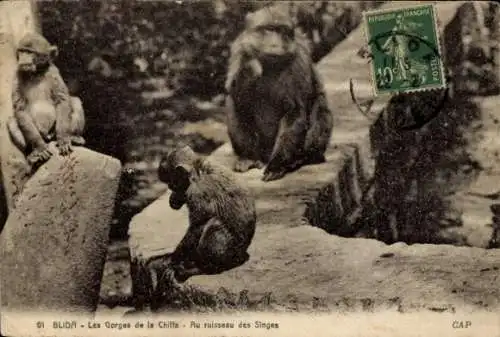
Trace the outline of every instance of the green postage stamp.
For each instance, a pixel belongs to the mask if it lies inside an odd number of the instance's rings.
[[[446,87],[443,60],[441,56],[435,6],[430,4],[410,7],[370,11],[364,13],[364,20],[366,33],[368,40],[368,46],[372,56],[372,73],[375,95],[388,93],[407,92],[441,88]]]

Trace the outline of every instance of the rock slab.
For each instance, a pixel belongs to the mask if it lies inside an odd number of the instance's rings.
[[[110,221],[114,207],[114,203],[121,173],[121,164],[117,159],[79,147],[70,155],[66,157],[59,156],[53,143],[49,145],[54,154],[52,158],[36,171],[26,183],[8,218],[0,237],[1,272],[0,281],[2,286],[1,303],[3,311],[41,311],[94,312],[98,304],[100,285],[107,250]]]

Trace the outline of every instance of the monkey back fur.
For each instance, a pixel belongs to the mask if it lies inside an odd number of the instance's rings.
[[[189,210],[190,223],[199,223],[205,221],[212,217],[216,217],[237,237],[241,247],[247,248],[250,244],[255,231],[256,213],[254,201],[248,190],[236,182],[232,177],[232,173],[222,167],[210,162],[206,159],[198,158],[193,163],[193,170],[191,176],[191,183],[186,192],[187,199],[186,203]]]
[[[253,237],[256,219],[255,201],[248,190],[234,179],[233,173],[221,166],[195,154],[190,147],[186,146],[171,152],[163,162],[159,171],[160,179],[168,184],[174,193],[183,193],[180,191],[176,191],[177,187],[172,185],[179,184],[171,178],[177,165],[183,165],[189,172],[189,185],[185,191],[186,204],[189,210],[189,218],[190,224],[201,225],[215,217],[221,221],[239,240],[242,246],[248,247]]]

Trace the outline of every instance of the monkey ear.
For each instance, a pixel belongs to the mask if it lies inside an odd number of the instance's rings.
[[[56,58],[58,55],[58,51],[59,53],[57,46],[51,46],[49,49],[49,54],[52,59]]]

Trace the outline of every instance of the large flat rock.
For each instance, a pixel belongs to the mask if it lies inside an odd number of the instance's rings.
[[[99,297],[100,284],[108,246],[110,222],[121,172],[121,164],[117,159],[83,148],[75,148],[74,152],[65,158],[55,153],[51,159],[38,169],[25,185],[8,218],[0,237],[0,247],[1,261],[0,270],[2,316],[8,312],[27,311],[39,311],[92,312],[96,310]],[[51,150],[56,153],[55,144],[51,143]]]
[[[360,239],[349,239],[326,235],[319,229],[303,226],[272,231],[259,230],[255,238],[255,242],[250,248],[251,260],[242,267],[219,276],[193,278],[191,283],[213,291],[222,286],[235,291],[247,289],[256,294],[263,294],[270,290],[279,301],[285,301],[291,295],[296,296],[299,302],[308,303],[314,297],[324,298],[328,304],[336,303],[344,298],[353,299],[369,299],[379,305],[385,305],[392,299],[398,298],[404,311],[415,307],[450,306],[461,309],[468,307],[498,308],[500,304],[500,285],[498,279],[500,264],[500,252],[496,250],[487,250],[440,245],[413,245],[397,244],[389,246],[374,240]]]
[[[375,306],[385,306],[397,301],[402,310],[423,307],[445,308],[450,306],[458,310],[468,307],[496,308],[500,303],[500,284],[498,280],[500,265],[500,251],[442,245],[413,245],[397,244],[389,246],[375,240],[342,238],[326,234],[323,230],[309,226],[302,226],[283,221],[284,216],[280,216],[275,213],[274,222],[271,216],[259,223],[254,241],[249,250],[251,257],[248,263],[236,269],[217,276],[202,276],[193,278],[187,283],[215,293],[221,286],[235,293],[248,288],[254,296],[260,296],[270,291],[279,304],[285,302],[293,295],[299,303],[310,303],[313,297],[323,298],[331,306],[343,299],[358,300],[359,309],[363,299],[371,300]],[[161,212],[163,221],[162,231],[155,234],[156,252],[167,252],[173,249],[187,227],[185,210],[178,211],[168,210],[168,193],[134,219],[134,227],[142,223],[152,225],[161,223],[153,212]],[[131,232],[131,252],[147,252],[132,245],[140,240]],[[152,248],[148,255],[156,255]]]
[[[308,202],[337,193],[341,202],[335,208],[357,203],[360,188],[373,169],[369,153],[369,121],[357,111],[349,96],[349,77],[355,80],[355,89],[359,97],[371,97],[370,73],[367,62],[354,55],[366,43],[362,27],[359,27],[317,66],[325,81],[329,102],[335,114],[335,127],[331,145],[327,153],[328,163],[304,167],[280,180],[267,183],[261,182],[262,170],[254,170],[238,175],[257,197],[258,222],[256,234],[250,249],[251,258],[245,265],[220,275],[194,277],[188,283],[213,292],[222,286],[234,292],[248,288],[253,295],[271,291],[275,298],[282,300],[295,296],[299,302],[309,303],[313,297],[320,297],[338,305],[341,299],[359,300],[368,299],[381,305],[397,302],[404,309],[439,306],[494,308],[500,304],[500,284],[497,279],[500,260],[500,251],[448,246],[412,245],[399,244],[388,246],[375,240],[342,238],[328,234],[321,229],[305,225],[303,218]],[[129,243],[132,257],[142,259],[172,251],[184,234],[188,224],[186,208],[174,212],[168,205],[169,191],[131,220]],[[442,28],[452,18],[460,2],[437,3]],[[232,159],[229,145],[223,145],[210,158],[225,166],[231,165]],[[382,7],[410,5],[418,2],[397,2]],[[378,102],[380,108],[386,101],[382,97]]]

